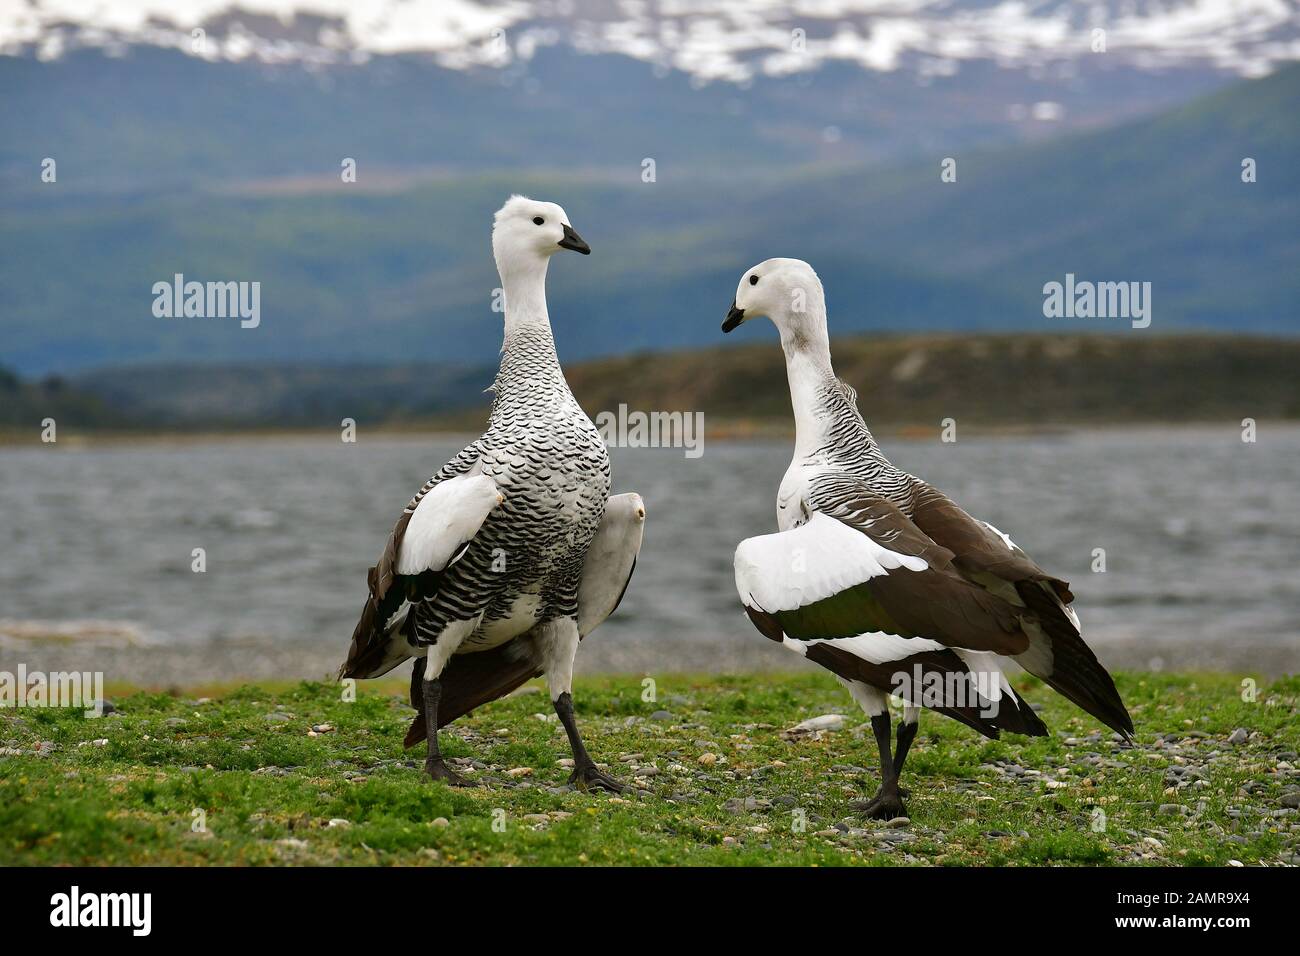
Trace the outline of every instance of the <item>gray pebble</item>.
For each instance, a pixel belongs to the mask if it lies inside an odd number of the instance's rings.
[[[754,812],[770,810],[772,805],[769,800],[750,797],[730,799],[723,804],[723,809],[730,813],[737,814],[743,812]]]

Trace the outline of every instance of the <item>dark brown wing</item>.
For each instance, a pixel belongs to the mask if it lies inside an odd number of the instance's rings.
[[[1014,548],[1001,536],[984,523],[973,518],[945,495],[924,482],[919,482],[913,502],[912,523],[931,540],[953,552],[953,566],[966,577],[994,590],[998,581],[1007,582],[1014,590],[1021,582],[1034,582],[1047,585],[1065,605],[1074,599],[1067,582],[1049,575],[1018,548]]]
[[[908,567],[878,568],[859,583],[830,592],[810,587],[816,598],[793,608],[789,603],[768,608],[746,605],[761,632],[774,639],[833,639],[875,633],[931,640],[951,648],[991,652],[1011,657],[1077,705],[1121,733],[1132,734],[1132,724],[1109,675],[1083,641],[1066,601],[1071,597],[1067,583],[1046,574],[1020,550],[927,485],[920,485],[913,519],[890,502],[865,489],[832,505],[820,504],[817,511],[866,536],[872,543],[897,555],[923,558],[924,571]],[[738,569],[748,541],[737,553]],[[798,529],[775,537],[800,534]]]
[[[953,567],[968,579],[1022,608],[1023,625],[1032,646],[1018,662],[1068,699],[1121,734],[1131,736],[1135,730],[1112,679],[1081,636],[1077,618],[1067,607],[1074,599],[1067,582],[1046,573],[1023,552],[987,526],[973,518],[942,493],[921,482],[914,500],[913,523],[931,539],[953,552]]]
[[[427,481],[410,501],[398,519],[386,542],[379,561],[367,571],[368,595],[353,633],[347,659],[340,669],[339,679],[368,675],[382,661],[389,638],[386,629],[390,621],[412,594],[427,595],[436,592],[437,572],[409,578],[398,574],[396,569],[403,537],[417,506],[432,489],[445,480],[473,472],[481,457],[476,442],[468,446]]]
[[[948,646],[1013,655],[1025,650],[1029,641],[1020,626],[1018,608],[967,579],[956,569],[954,552],[928,536],[893,503],[881,497],[865,493],[822,512],[861,533],[883,549],[926,560],[927,570],[915,571],[902,568],[872,578],[834,596],[794,612],[777,614],[791,637],[841,637],[876,630],[901,636],[930,638]]]

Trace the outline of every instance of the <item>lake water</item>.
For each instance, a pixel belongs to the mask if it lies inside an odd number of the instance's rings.
[[[365,575],[409,496],[460,444],[434,439],[364,439],[355,444],[305,438],[0,448],[0,657],[37,667],[89,656],[131,673],[110,673],[109,678],[188,680],[323,673],[341,660],[365,594]],[[1300,428],[1265,425],[1256,444],[1243,444],[1236,427],[1083,431],[1051,436],[882,441],[894,462],[942,488],[970,512],[1006,531],[1046,569],[1072,582],[1088,641],[1110,662],[1154,668],[1219,667],[1262,672],[1294,671],[1300,658],[1300,510],[1296,501]],[[634,580],[619,612],[587,641],[581,656],[587,668],[674,671],[795,665],[798,661],[757,634],[740,612],[732,575],[732,551],[742,537],[774,530],[774,494],[791,454],[789,442],[713,443],[695,460],[673,449],[613,449],[615,491],[638,490],[649,509],[645,541]],[[206,572],[190,570],[196,547],[206,552]],[[1096,548],[1105,549],[1105,573],[1092,571]]]

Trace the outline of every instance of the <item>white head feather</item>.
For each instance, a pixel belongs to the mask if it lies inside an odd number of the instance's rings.
[[[771,258],[745,271],[739,282],[734,300],[734,308],[743,314],[736,316],[733,311],[723,331],[729,331],[744,321],[763,316],[769,317],[779,331],[784,345],[802,350],[813,344],[824,344],[827,339],[825,299],[822,284],[813,268],[806,261],[789,258]]]
[[[533,200],[521,195],[514,195],[495,213],[492,237],[493,250],[498,270],[503,277],[518,272],[532,272],[543,268],[552,255],[566,248],[582,252],[586,247],[573,231],[566,213],[558,204]],[[565,246],[566,236],[577,240],[578,246],[571,241]]]

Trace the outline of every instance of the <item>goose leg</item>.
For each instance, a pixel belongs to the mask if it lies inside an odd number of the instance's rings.
[[[571,691],[572,670],[579,639],[576,621],[566,618],[551,622],[539,629],[538,638],[545,672],[555,711],[566,732],[574,760],[574,770],[568,782],[581,790],[600,789],[622,793],[627,787],[597,768],[587,751],[576,724]]]
[[[423,680],[422,687],[427,740],[427,751],[425,770],[432,781],[443,781],[452,786],[472,786],[473,784],[447,766],[439,748],[437,714],[442,690],[441,681],[437,678]]]
[[[908,706],[904,709],[903,718],[897,732],[897,746],[893,760],[894,771],[896,778],[901,778],[901,774],[906,757],[919,728],[919,708]],[[905,798],[910,796],[910,792],[905,788],[899,786],[899,794]]]
[[[566,691],[554,700],[555,711],[566,731],[573,755],[575,768],[568,781],[580,790],[602,789],[617,793],[625,791],[627,787],[597,768],[587,751],[579,733],[575,719],[571,693]]]
[[[880,790],[863,810],[871,818],[885,820],[907,815],[898,786],[898,777],[891,749],[891,720],[887,707],[881,714],[871,716],[872,727],[879,751],[882,782]],[[907,749],[903,748],[903,757]],[[910,745],[910,737],[906,738]]]
[[[438,713],[442,690],[440,676],[447,662],[465,637],[477,627],[479,617],[468,621],[458,622],[445,628],[436,641],[428,647],[424,660],[417,661],[412,677],[412,703],[415,704],[414,695],[416,681],[419,680],[426,731],[427,750],[425,771],[431,780],[444,782],[452,786],[465,787],[477,785],[449,768],[441,753],[438,738]]]
[[[424,713],[423,686],[426,663],[425,657],[416,657],[413,665],[409,692],[410,696],[410,705],[419,712],[422,718]]]

